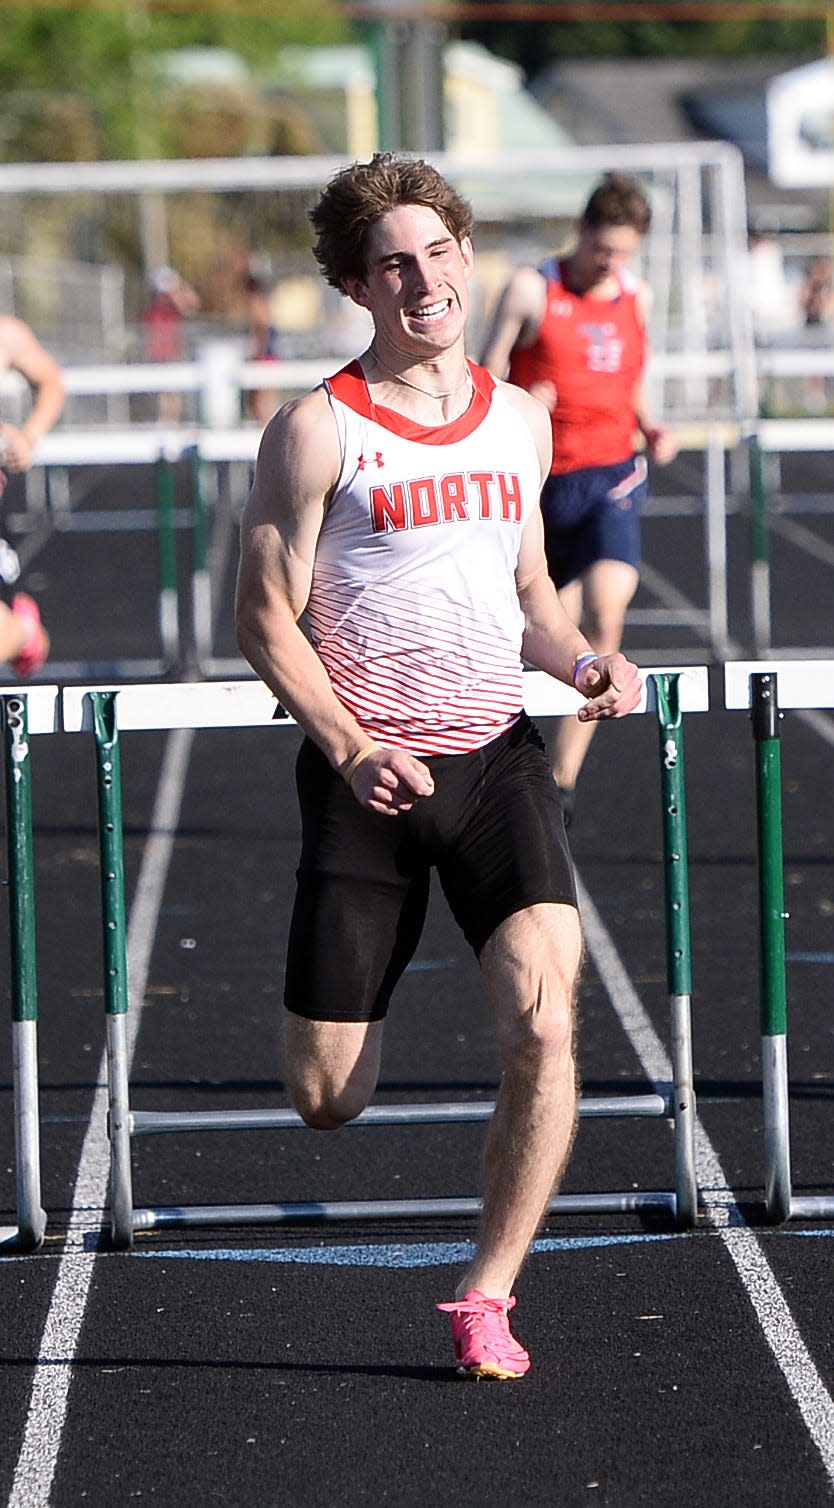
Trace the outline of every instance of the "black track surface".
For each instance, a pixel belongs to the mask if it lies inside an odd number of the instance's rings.
[[[49,1231],[40,1253],[0,1255],[0,1371],[5,1402],[0,1494],[6,1501],[120,1508],[129,1502],[284,1505],[472,1505],[815,1504],[830,1500],[834,1468],[832,1223],[803,1221],[775,1230],[764,1219],[753,737],[745,714],[722,712],[719,672],[713,674],[714,711],[689,717],[685,726],[694,986],[693,1034],[700,1123],[728,1186],[706,1179],[697,1231],[678,1234],[663,1216],[551,1216],[519,1280],[515,1329],[533,1353],[533,1372],[519,1384],[465,1383],[454,1374],[446,1319],[433,1306],[451,1295],[471,1220],[161,1230],[137,1237],[130,1253],[112,1251],[98,1211],[70,1250],[66,1233],[105,1040],[93,743],[70,734],[34,740],[43,1188]],[[292,776],[296,729],[197,733],[155,934],[130,1087],[134,1109],[285,1105],[277,1041],[284,952],[298,835]],[[133,1142],[136,1205],[476,1194],[481,1128],[445,1127],[150,1137]],[[782,724],[793,1169],[796,1190],[830,1191],[834,1182],[834,908],[832,738],[795,713]],[[581,878],[657,1034],[668,1045],[657,728],[647,716],[600,731],[583,773],[572,841]],[[378,1100],[492,1098],[498,1069],[477,969],[436,897],[418,956],[391,1012]],[[46,525],[34,541],[28,584],[40,598],[58,659],[154,655],[156,557],[152,534],[55,533]],[[572,1190],[670,1187],[673,1139],[664,1121],[582,1124],[565,1186]],[[812,646],[830,642],[834,576],[824,558],[777,537],[773,562],[774,643]],[[580,1061],[586,1093],[645,1088],[640,1062],[591,956],[580,995]],[[133,898],[168,736],[143,732],[122,737],[128,897]],[[701,520],[649,515],[644,528],[646,562],[699,607],[705,600]],[[729,517],[731,629],[740,654],[750,657],[749,521]],[[77,480],[77,507],[148,507],[148,474],[116,469]],[[0,1223],[15,1225],[11,1043],[0,1042]],[[645,664],[709,658],[696,629],[631,627],[628,644]],[[221,563],[216,653],[231,655],[231,558]],[[786,1379],[762,1329],[776,1291],[787,1302],[774,1321],[796,1366]],[[700,485],[700,458],[684,455],[662,488],[684,494]],[[764,1253],[774,1285],[751,1302],[748,1253]],[[834,516],[810,511],[800,519],[831,552]],[[807,458],[792,484],[820,493],[820,458]],[[717,1210],[728,1207],[743,1257],[736,1265]],[[69,1378],[66,1413],[37,1390]],[[657,605],[644,585],[634,606]]]

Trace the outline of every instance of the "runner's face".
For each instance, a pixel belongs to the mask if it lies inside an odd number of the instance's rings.
[[[349,296],[372,313],[377,334],[385,337],[398,349],[418,358],[447,350],[463,336],[469,304],[468,284],[473,268],[473,254],[470,240],[459,243],[435,211],[422,205],[402,205],[389,212],[371,228],[366,242],[367,271],[365,279],[345,282]]]
[[[586,288],[592,288],[621,271],[637,252],[641,238],[639,233],[634,227],[625,225],[609,225],[594,228],[586,226],[580,227],[580,237],[574,260]]]

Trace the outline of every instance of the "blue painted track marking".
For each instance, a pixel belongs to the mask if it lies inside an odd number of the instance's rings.
[[[472,1242],[426,1243],[273,1248],[198,1248],[134,1249],[128,1254],[98,1250],[98,1233],[84,1239],[84,1254],[130,1261],[141,1260],[243,1262],[285,1265],[298,1264],[403,1269],[460,1264],[473,1258],[475,1248]],[[714,1231],[702,1230],[693,1232],[603,1234],[539,1239],[532,1246],[530,1256],[684,1241],[714,1236]],[[769,1229],[760,1233],[769,1239],[834,1239],[833,1226],[807,1229],[791,1226]],[[0,1265],[16,1262],[32,1263],[32,1254],[12,1251],[0,1253]],[[59,1251],[41,1250],[36,1259],[38,1263],[61,1256]]]
[[[278,1263],[289,1263],[387,1268],[413,1268],[459,1264],[471,1260],[475,1250],[473,1242],[439,1243],[370,1244],[324,1247],[304,1247],[261,1249],[245,1248],[175,1249],[135,1251],[130,1255],[143,1258]],[[673,1233],[597,1235],[551,1238],[542,1238],[534,1243],[530,1255],[672,1241],[683,1238]]]

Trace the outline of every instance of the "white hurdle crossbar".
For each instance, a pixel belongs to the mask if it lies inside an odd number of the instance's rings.
[[[116,1247],[130,1247],[135,1232],[173,1226],[276,1224],[290,1221],[355,1220],[375,1217],[472,1215],[480,1208],[478,1199],[456,1198],[152,1207],[138,1210],[133,1203],[130,1146],[132,1136],[167,1132],[303,1128],[297,1113],[284,1109],[179,1112],[131,1110],[126,1046],[128,1002],[119,736],[131,730],[295,725],[260,680],[235,682],[66,687],[62,699],[62,727],[65,732],[94,732],[98,764],[109,1101],[108,1131],[111,1151],[111,1236]],[[674,1081],[646,1093],[581,1099],[580,1117],[654,1117],[672,1120],[676,1138],[674,1190],[558,1195],[549,1207],[560,1213],[620,1213],[651,1209],[669,1212],[680,1227],[693,1225],[697,1210],[694,1157],[694,1103],[688,997],[676,992],[671,999]],[[709,710],[706,667],[642,669],[643,693],[638,711],[658,711],[673,701],[679,726],[681,712]],[[372,1105],[351,1124],[355,1126],[481,1121],[492,1115],[493,1103]],[[583,698],[541,672],[527,671],[524,678],[526,710],[534,717],[575,713]],[[682,776],[682,758],[671,729],[661,722],[661,765]],[[685,842],[676,844],[678,882],[686,884]],[[681,795],[666,803],[678,821],[683,818]]]

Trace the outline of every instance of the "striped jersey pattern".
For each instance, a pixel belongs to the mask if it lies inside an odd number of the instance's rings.
[[[508,729],[517,719],[522,708],[521,615],[514,579],[522,531],[540,496],[540,468],[531,433],[485,370],[470,363],[475,392],[467,412],[452,423],[429,429],[372,402],[359,362],[353,362],[325,384],[341,437],[342,469],[319,539],[307,614],[312,640],[337,694],[370,737],[423,756],[473,751]]]

